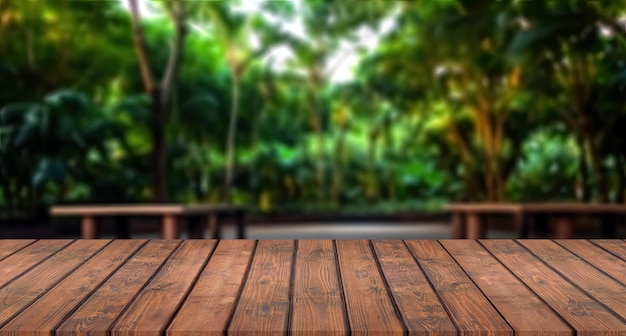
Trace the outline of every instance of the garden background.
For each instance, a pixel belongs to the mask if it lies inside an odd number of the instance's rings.
[[[0,0],[0,207],[3,221],[44,216],[52,203],[129,203],[163,201],[188,203],[231,202],[243,204],[260,213],[279,212],[391,213],[436,210],[450,201],[545,201],[574,200],[624,203],[626,187],[626,50],[626,5],[623,1],[601,0],[490,1],[486,0],[415,1],[362,0],[238,1],[138,1]]]

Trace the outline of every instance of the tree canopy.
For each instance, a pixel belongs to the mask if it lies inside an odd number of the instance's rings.
[[[626,139],[621,133],[626,127],[625,93],[626,87],[626,4],[618,1],[549,0],[543,1],[391,1],[383,0],[349,1],[298,0],[288,1],[196,1],[122,0],[118,1],[0,0],[0,203],[8,216],[20,216],[54,203],[170,201],[189,202],[232,201],[264,210],[285,209],[431,209],[449,201],[527,201],[570,200],[624,202],[626,191]]]

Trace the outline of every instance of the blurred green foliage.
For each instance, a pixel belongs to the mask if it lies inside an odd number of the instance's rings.
[[[625,31],[626,6],[621,2],[569,0],[525,1],[358,1],[301,1],[260,1],[252,11],[246,1],[184,2],[186,35],[165,129],[169,200],[181,202],[209,202],[230,200],[264,211],[286,209],[394,211],[436,208],[447,201],[525,201],[572,200],[624,202],[626,188]],[[0,0],[0,205],[8,217],[25,216],[48,204],[79,202],[144,202],[154,199],[150,97],[145,94],[133,43],[130,15],[122,1]],[[141,8],[150,69],[159,77],[165,72],[173,31],[168,2],[145,0]],[[337,81],[334,75],[345,71],[351,57],[358,57],[349,80]]]

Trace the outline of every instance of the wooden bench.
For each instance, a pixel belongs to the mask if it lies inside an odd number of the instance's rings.
[[[457,238],[479,239],[486,237],[487,219],[495,215],[510,215],[518,233],[518,237],[527,238],[529,233],[531,221],[540,216],[548,217],[548,222],[553,232],[554,237],[564,239],[571,238],[573,234],[574,221],[577,217],[586,216],[597,217],[601,219],[603,224],[602,231],[604,237],[613,237],[615,230],[614,216],[626,214],[626,204],[565,203],[545,202],[547,203],[455,203],[447,205],[446,209],[452,214],[452,237]]]
[[[426,335],[544,336],[583,335],[589,336],[626,335],[626,242],[622,240],[405,240],[260,240],[55,240],[0,240],[0,336],[53,335],[57,336],[122,335]]]
[[[119,237],[129,238],[129,226],[128,220],[135,217],[156,217],[161,219],[161,239],[177,239],[179,232],[179,220],[183,219],[187,221],[189,228],[189,238],[203,238],[204,229],[208,225],[211,229],[213,238],[221,238],[221,231],[222,221],[225,216],[230,216],[234,221],[237,227],[237,238],[245,238],[245,207],[223,204],[197,205],[164,204],[100,204],[96,205],[59,205],[51,207],[51,216],[76,216],[81,218],[81,238],[86,239],[98,238],[98,220],[107,217],[114,218],[116,222],[116,232]]]

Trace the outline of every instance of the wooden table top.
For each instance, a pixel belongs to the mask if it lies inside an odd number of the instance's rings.
[[[199,204],[195,205],[173,204],[153,204],[147,203],[145,204],[104,204],[82,205],[57,205],[51,207],[50,211],[51,215],[62,216],[103,215],[158,215],[169,214],[174,215],[197,214],[225,211],[243,211],[244,207],[228,204]]]
[[[0,240],[0,335],[114,335],[166,335],[281,334],[344,334],[501,335],[626,335],[626,242],[622,240],[373,240],[261,240]]]
[[[537,202],[515,203],[498,203],[479,202],[475,203],[451,203],[445,206],[445,209],[449,211],[462,212],[502,213],[538,212],[556,212],[579,213],[610,212],[617,213],[626,213],[626,204],[606,203],[592,203],[570,202]]]

